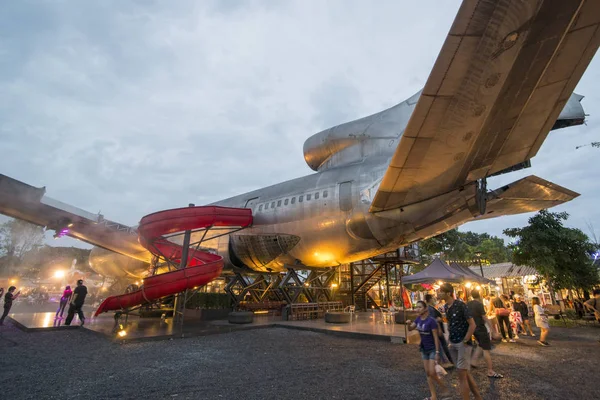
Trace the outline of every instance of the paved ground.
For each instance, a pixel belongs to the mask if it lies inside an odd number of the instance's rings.
[[[133,398],[156,399],[313,399],[421,399],[428,395],[420,358],[416,346],[340,338],[318,333],[277,328],[255,330],[177,340],[124,344],[116,344],[84,330],[23,333],[7,322],[0,330],[0,394],[5,399],[128,399]],[[600,352],[600,328],[554,328],[550,339],[552,347],[542,348],[531,338],[522,339],[516,344],[499,344],[494,352],[495,368],[507,378],[491,383],[484,375],[486,369],[478,368],[474,372],[485,399],[557,399],[600,398],[600,387],[595,378]],[[455,385],[455,372],[447,376]]]

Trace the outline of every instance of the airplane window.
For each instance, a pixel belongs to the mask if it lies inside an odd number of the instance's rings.
[[[284,200],[284,205],[286,205],[287,207],[289,200],[287,199]]]
[[[315,200],[319,199],[319,192],[316,192],[315,195]]]
[[[328,192],[326,189],[323,193],[323,198],[327,198],[328,196]]]
[[[263,207],[262,203],[259,207],[258,211],[262,211]]]
[[[275,203],[274,200],[271,204],[271,208],[275,208]]]
[[[282,203],[282,202],[280,199],[277,203],[277,207],[280,207]]]
[[[306,200],[309,201],[311,200],[311,194],[307,194],[306,196]]]
[[[303,202],[303,199],[304,195],[300,195],[299,198],[298,202],[299,200],[299,202]]]
[[[295,204],[295,199],[297,198],[293,197],[291,200],[291,204]]]

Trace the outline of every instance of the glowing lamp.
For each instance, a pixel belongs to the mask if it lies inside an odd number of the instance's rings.
[[[55,270],[54,277],[59,279],[64,278],[65,274],[65,272],[61,270],[57,270],[56,272]]]
[[[478,291],[481,290],[481,286],[479,284],[476,288]]]
[[[338,286],[338,284],[336,283],[332,283],[331,286],[331,288],[337,288]]]
[[[471,282],[467,282],[465,285],[466,288],[471,288],[472,284]]]

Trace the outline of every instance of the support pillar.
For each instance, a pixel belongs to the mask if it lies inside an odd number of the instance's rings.
[[[180,326],[181,334],[183,337],[183,321],[185,305],[187,298],[187,290],[182,293],[178,293],[175,297],[173,314],[173,318],[174,326]],[[184,234],[184,239],[181,258],[179,268],[180,269],[186,268],[188,259],[190,242],[191,240],[191,230],[187,230]],[[194,207],[195,205],[190,203],[188,207]]]

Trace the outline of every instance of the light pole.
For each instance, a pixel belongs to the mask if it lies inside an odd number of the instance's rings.
[[[484,275],[482,265],[481,258],[482,252],[476,252],[474,253],[478,260],[480,268],[481,276],[484,277]]]

